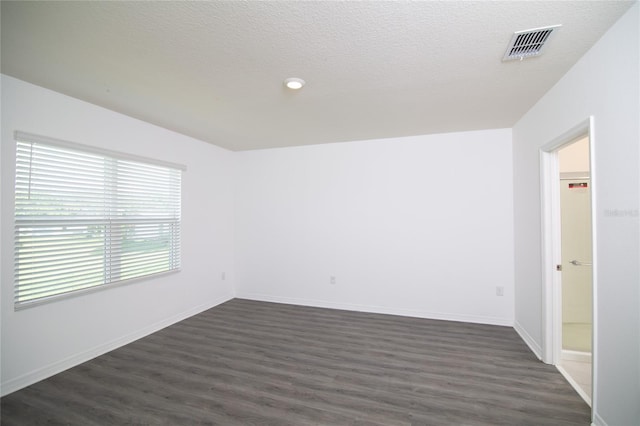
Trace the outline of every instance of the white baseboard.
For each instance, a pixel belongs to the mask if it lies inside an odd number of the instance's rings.
[[[591,426],[608,426],[606,422],[596,413],[593,413],[593,417],[592,421]]]
[[[493,325],[506,326],[512,327],[514,323],[509,319],[494,317],[490,317],[448,313],[434,312],[409,309],[345,303],[340,303],[321,300],[295,298],[254,293],[244,293],[240,292],[235,296],[238,298],[261,301],[324,308],[383,314],[421,318]]]
[[[0,386],[0,396],[4,396],[78,365],[146,336],[227,301],[233,299],[233,295],[226,297],[222,297],[214,301],[199,305],[136,331],[102,344],[83,352],[74,355],[2,383]]]
[[[568,350],[563,349],[561,352],[561,359],[563,360],[590,363],[592,362],[592,354],[588,352],[584,352]]]
[[[522,339],[528,346],[538,359],[542,360],[542,350],[540,346],[528,333],[517,321],[514,321],[514,326],[515,331],[519,334]]]

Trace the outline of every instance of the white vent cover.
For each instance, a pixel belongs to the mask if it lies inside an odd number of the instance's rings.
[[[515,32],[508,46],[502,61],[506,61],[518,59],[520,60],[532,57],[539,56],[542,52],[542,50],[551,37],[562,25],[556,25],[539,28]]]

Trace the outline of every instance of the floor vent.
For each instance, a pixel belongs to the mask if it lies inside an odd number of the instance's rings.
[[[517,59],[521,60],[532,57],[539,56],[551,37],[562,25],[556,25],[547,27],[515,32],[510,42],[503,58],[503,61],[508,61]]]

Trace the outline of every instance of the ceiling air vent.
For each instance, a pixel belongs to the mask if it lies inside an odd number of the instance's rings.
[[[539,56],[542,52],[543,47],[544,47],[554,33],[557,32],[561,25],[556,25],[547,27],[515,32],[510,42],[503,58],[503,61],[515,60],[517,59],[521,60],[532,57]]]

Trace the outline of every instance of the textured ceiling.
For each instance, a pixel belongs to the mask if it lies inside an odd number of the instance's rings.
[[[1,2],[2,73],[231,149],[240,150],[470,130],[511,127],[605,32],[634,2],[624,1],[546,1],[304,2],[300,1],[130,2]],[[501,62],[512,32],[555,24],[563,25],[542,56],[522,61]],[[281,82],[288,77],[302,77],[308,84],[298,92],[287,91]]]

